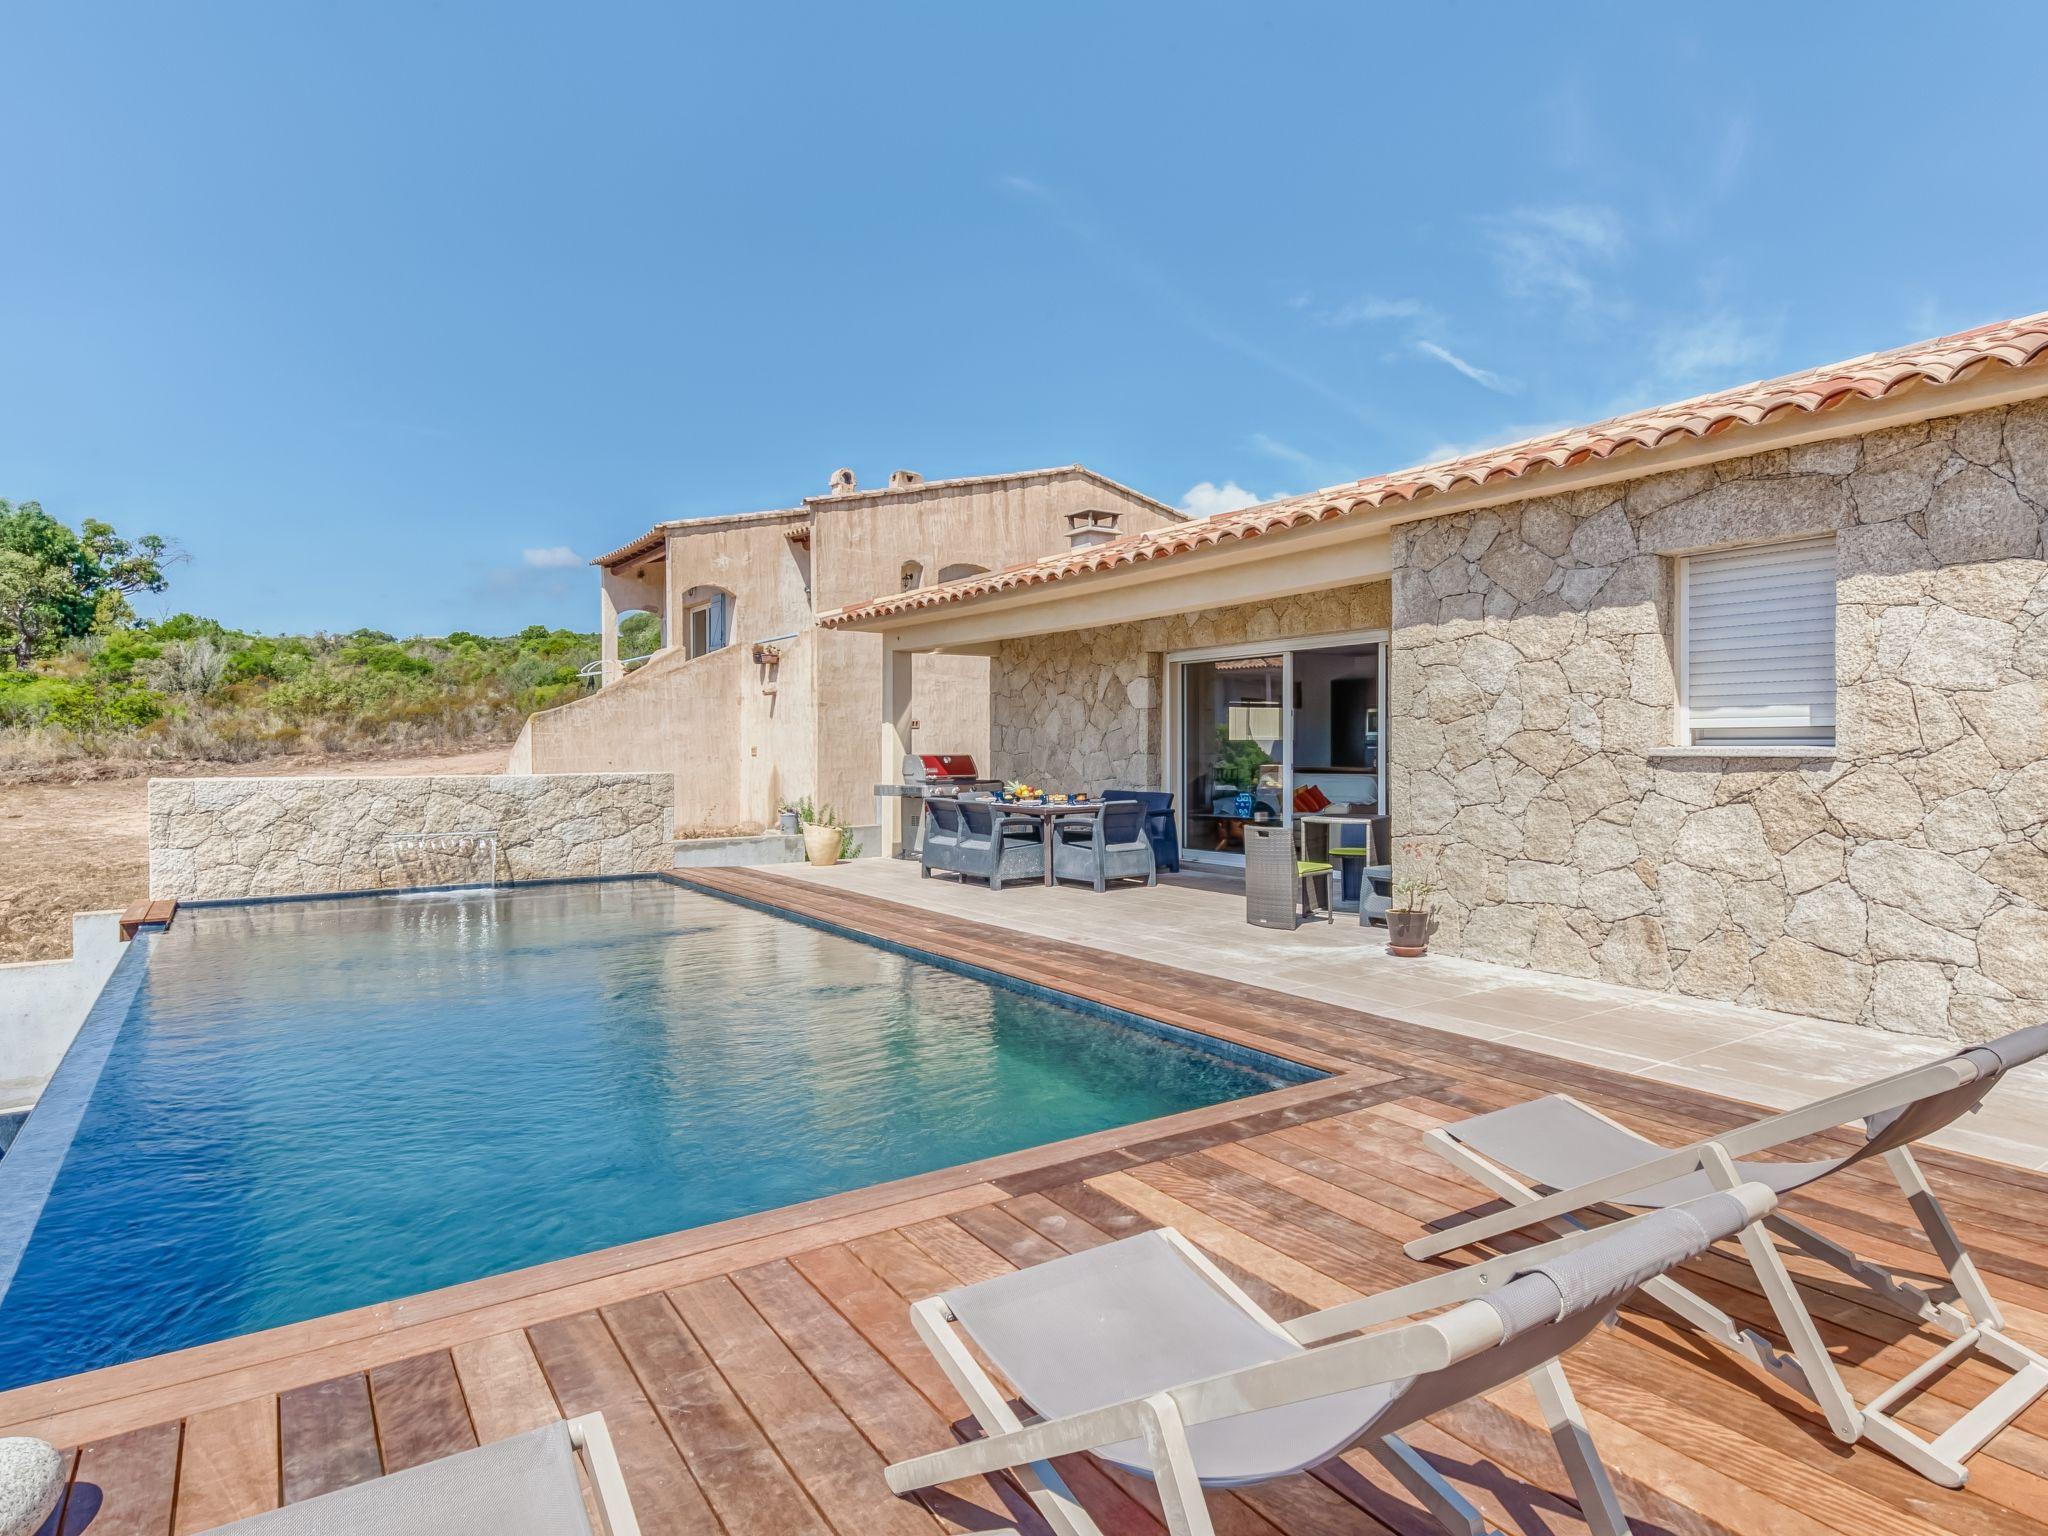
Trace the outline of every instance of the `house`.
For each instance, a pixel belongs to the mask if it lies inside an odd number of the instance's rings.
[[[1193,858],[1235,859],[1242,795],[1269,799],[1282,817],[1306,782],[1391,815],[1397,873],[1435,868],[1436,948],[1457,955],[1933,1035],[1979,1040],[2040,1019],[2048,998],[2048,563],[2048,315],[2036,315],[1202,521],[1158,527],[1009,569],[878,596],[821,616],[832,633],[878,635],[884,644],[882,779],[922,707],[919,664],[932,655],[988,657],[993,770],[1057,787],[1146,786],[1170,790]]]
[[[680,833],[756,828],[774,821],[779,806],[806,796],[860,824],[873,800],[875,723],[881,714],[881,642],[872,636],[819,630],[814,615],[881,592],[913,591],[1183,521],[1183,515],[1084,467],[1066,467],[935,481],[899,469],[884,486],[862,490],[849,469],[833,474],[828,492],[783,509],[665,522],[600,558],[601,660],[598,692],[530,717],[511,756],[513,773],[674,772],[676,780],[675,824]],[[921,749],[988,756],[988,662],[975,656],[930,656],[915,667],[924,705],[909,732]],[[636,611],[658,617],[661,644],[645,658],[620,657],[620,620]]]

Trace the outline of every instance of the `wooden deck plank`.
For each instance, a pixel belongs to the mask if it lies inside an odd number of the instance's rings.
[[[663,1295],[658,1293],[607,1307],[603,1317],[701,1489],[730,1536],[769,1536],[773,1533],[826,1536],[830,1528]]]
[[[643,1530],[711,1535],[721,1528],[662,1422],[598,1313],[583,1313],[538,1325],[529,1332],[530,1343],[566,1416],[603,1413]]]
[[[452,1359],[448,1352],[438,1352],[384,1365],[368,1373],[371,1397],[384,1468],[387,1473],[459,1453],[479,1444]]]
[[[722,871],[706,883],[964,961],[1010,971],[1240,1041],[1313,1056],[1340,1069],[1330,1081],[720,1225],[0,1397],[0,1427],[32,1425],[82,1448],[59,1531],[185,1533],[576,1413],[606,1413],[644,1529],[657,1533],[1044,1530],[1009,1478],[974,1480],[907,1501],[886,1493],[882,1464],[946,1445],[966,1429],[965,1408],[908,1323],[908,1301],[1170,1222],[1207,1249],[1264,1307],[1283,1317],[1429,1272],[1401,1254],[1402,1241],[1487,1199],[1420,1141],[1428,1128],[1548,1091],[1570,1091],[1651,1137],[1675,1144],[1754,1118],[1757,1110],[1705,1094],[1119,957],[757,872]],[[1810,1405],[1714,1349],[1652,1303],[1633,1303],[1566,1363],[1638,1531],[1704,1536],[2048,1536],[2048,1405],[2038,1405],[1974,1459],[1966,1490],[1940,1490],[1870,1448],[1839,1446]],[[1584,1531],[1529,1389],[1521,1384],[1416,1425],[1410,1441],[1512,1536],[1580,1536]],[[2024,1340],[2048,1341],[2048,1177],[1930,1151],[1924,1163]],[[1375,1463],[1357,1453],[1315,1474],[1212,1500],[1226,1536],[1437,1535]],[[1926,1271],[1931,1256],[1882,1167],[1850,1169],[1790,1203],[1804,1219],[1878,1260]],[[1852,1287],[1793,1260],[1849,1382],[1861,1390],[1928,1357],[1941,1338],[1870,1310]],[[1159,1536],[1151,1485],[1080,1457],[1061,1468],[1110,1536]],[[1684,1279],[1750,1326],[1773,1326],[1752,1273],[1729,1252],[1688,1265]],[[1941,1378],[1903,1416],[1938,1429],[1999,1377],[1976,1363]]]
[[[61,1536],[81,1536],[89,1530],[96,1536],[168,1536],[173,1518],[182,1427],[173,1423],[136,1430],[80,1448],[61,1518]]]
[[[744,1296],[887,1463],[921,1454],[946,1441],[947,1423],[789,1262],[779,1262],[736,1273],[732,1278]],[[1008,1524],[1032,1536],[1046,1536],[1050,1529],[1009,1478],[993,1478],[948,1484],[921,1494],[920,1499],[948,1529],[967,1531]]]
[[[729,1278],[703,1281],[669,1296],[684,1321],[811,1496],[844,1536],[865,1536],[869,1532],[924,1536],[939,1529],[935,1518],[919,1504],[891,1495],[882,1477],[882,1460],[794,1355],[790,1353]]]
[[[382,1472],[367,1376],[356,1373],[290,1390],[279,1397],[279,1426],[282,1502],[289,1504],[374,1478]]]
[[[279,1410],[276,1398],[264,1397],[194,1414],[186,1418],[174,1521],[174,1536],[187,1536],[276,1508],[280,1500]]]
[[[525,1333],[513,1330],[457,1344],[450,1353],[477,1438],[486,1444],[538,1429],[562,1416]]]

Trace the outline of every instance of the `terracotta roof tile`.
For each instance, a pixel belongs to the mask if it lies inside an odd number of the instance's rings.
[[[1820,412],[1856,399],[1877,400],[1908,384],[1946,385],[1993,363],[2013,368],[2048,365],[2048,311],[1643,411],[1544,437],[1353,482],[1231,513],[1131,535],[1099,545],[936,586],[886,596],[819,616],[827,626],[927,609],[1259,537],[1268,533],[1341,518],[1358,510],[1410,502],[1468,485],[1482,485],[1664,445],[1681,439],[1706,439],[1740,426],[1753,426],[1790,411]]]

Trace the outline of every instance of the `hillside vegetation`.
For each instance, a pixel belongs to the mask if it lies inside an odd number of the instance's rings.
[[[534,626],[508,638],[469,634],[401,639],[379,632],[273,636],[242,633],[206,619],[184,614],[67,642],[54,654],[0,673],[0,767],[30,768],[84,757],[239,762],[274,754],[451,751],[512,737],[525,717],[583,691],[578,669],[597,656],[596,636]]]
[[[269,635],[245,632],[187,613],[148,623],[134,617],[128,595],[164,591],[176,549],[153,536],[128,544],[103,524],[87,521],[76,534],[32,503],[0,503],[0,771],[29,772],[97,759],[114,763],[245,762],[271,756],[439,754],[510,740],[527,714],[562,702],[586,689],[578,670],[598,657],[597,636],[533,625],[507,637],[465,633],[403,639],[367,628],[344,634]],[[638,615],[621,639],[627,655],[654,647],[650,620]]]

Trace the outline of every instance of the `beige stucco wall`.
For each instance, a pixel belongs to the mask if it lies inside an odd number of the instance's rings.
[[[2048,405],[2037,402],[1406,526],[1395,537],[1391,803],[1397,836],[1442,850],[1437,947],[1463,955],[1934,1035],[1977,1039],[2038,1019],[2048,992],[2048,745],[2043,738],[2042,685],[2048,674],[2048,577],[2041,540],[2048,509]],[[1681,553],[1823,532],[1838,539],[1837,751],[1812,760],[1658,755],[1675,737],[1670,558]]]
[[[1164,657],[1169,652],[1256,641],[1387,629],[1390,618],[1390,584],[1383,581],[1257,603],[1004,642],[993,657],[991,681],[991,764],[996,775],[1051,786],[1165,788],[1162,725]]]
[[[1060,469],[1038,474],[948,488],[913,486],[902,490],[815,499],[816,609],[823,612],[899,591],[904,562],[918,561],[928,585],[948,566],[971,565],[993,570],[1067,549],[1067,513],[1093,509],[1121,512],[1120,532],[1144,531],[1174,520],[1152,503],[1108,485],[1077,469]]]
[[[672,862],[671,783],[665,774],[592,774],[564,776],[153,779],[149,786],[150,890],[152,897],[231,898],[641,872],[668,868]],[[401,841],[424,834],[445,839],[494,834],[497,849],[451,841],[420,847]]]
[[[1171,519],[1145,500],[1070,469],[1001,482],[815,498],[800,511],[671,529],[661,548],[621,567],[637,592],[659,583],[674,642],[686,639],[682,611],[712,588],[732,598],[728,648],[691,661],[673,647],[601,691],[530,718],[511,757],[512,770],[548,773],[646,769],[674,774],[676,825],[685,832],[725,831],[771,823],[780,805],[807,795],[861,825],[874,814],[874,788],[881,780],[882,644],[878,636],[817,630],[813,612],[898,590],[903,563],[915,559],[930,580],[949,565],[999,567],[1065,549],[1068,511],[1118,510],[1128,531],[1152,528]],[[918,657],[918,748],[969,753],[986,762],[990,749],[989,663],[980,657]],[[752,643],[775,638],[782,658],[773,668],[751,662]],[[812,542],[794,545],[787,533],[808,524]]]

